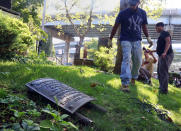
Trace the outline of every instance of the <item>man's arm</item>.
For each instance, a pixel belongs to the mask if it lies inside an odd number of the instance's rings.
[[[149,37],[147,26],[145,23],[143,26],[142,24],[142,29],[145,36],[148,37]]]
[[[170,36],[169,36],[165,38],[166,44],[164,52],[162,55],[163,59],[165,57],[170,47],[171,43],[171,41]]]
[[[112,40],[117,31],[118,27],[119,27],[120,23],[115,23],[112,29],[110,37],[110,40]]]
[[[148,50],[153,53],[153,52],[157,52],[157,50]]]
[[[145,23],[143,26],[142,24],[142,29],[144,34],[146,37],[149,44],[150,44],[149,49],[153,44],[153,43],[150,37],[149,37],[147,25]]]

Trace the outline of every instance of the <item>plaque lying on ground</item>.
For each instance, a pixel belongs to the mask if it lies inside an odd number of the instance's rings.
[[[40,78],[42,79],[35,80],[26,84],[26,85],[30,90],[34,91],[48,99],[54,103],[57,104],[64,109],[69,112],[73,114],[74,113],[81,107],[87,103],[95,99],[85,94],[80,92],[75,89],[60,82],[54,79],[48,78]]]

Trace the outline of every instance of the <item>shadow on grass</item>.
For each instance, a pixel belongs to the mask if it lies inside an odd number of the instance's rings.
[[[181,112],[181,89],[176,88],[170,85],[169,86],[169,94],[165,95],[159,94],[159,85],[158,81],[154,80],[153,86],[152,87],[148,85],[138,83],[139,86],[140,84],[140,87],[136,87],[138,88],[134,90],[134,92],[138,92],[138,97],[142,99],[146,98],[147,99],[152,103],[155,105],[159,106],[162,109],[169,111],[169,115],[176,124],[180,126],[181,124],[181,116],[180,118]],[[135,90],[140,90],[140,89],[144,91],[137,91]]]
[[[171,116],[172,116],[172,118],[176,124],[178,124],[181,128],[181,116],[180,118],[181,114],[181,91],[178,91],[174,90],[174,92],[169,91],[169,94],[165,95],[159,95],[158,98],[158,104],[163,106],[163,108],[169,111]]]

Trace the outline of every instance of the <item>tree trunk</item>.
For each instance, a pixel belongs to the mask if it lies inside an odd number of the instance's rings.
[[[80,40],[77,46],[76,47],[76,52],[74,56],[74,59],[80,59],[80,50],[84,40],[84,37],[80,37]]]
[[[121,72],[122,56],[122,47],[121,47],[119,39],[117,41],[118,48],[117,49],[117,53],[115,66],[113,72],[116,74],[120,74]]]
[[[41,43],[42,41],[41,45],[39,42],[40,45],[39,46],[40,52],[39,50],[40,54],[42,50],[45,51],[46,56],[50,56],[48,57],[52,56],[52,52],[53,46],[52,36],[51,32],[47,33],[48,35],[48,39],[46,43],[45,44],[42,40]]]
[[[69,51],[70,45],[70,41],[66,41],[64,51],[63,60],[63,64],[67,64],[69,60]]]
[[[110,48],[110,45],[109,47],[108,42],[109,38],[107,37],[103,38],[99,38],[98,44],[98,48],[99,50],[101,46],[102,47]]]
[[[116,63],[114,69],[114,71],[112,71],[116,74],[120,74],[121,72],[122,57],[122,49],[120,44],[119,37],[118,38],[117,41],[118,45],[117,43],[118,46],[116,59]],[[128,0],[120,0],[120,11],[126,8],[128,8],[129,4],[128,6]],[[119,28],[118,31],[118,37],[120,35],[121,28]]]
[[[88,54],[86,45],[84,45],[84,48],[83,59],[87,59],[87,54]]]

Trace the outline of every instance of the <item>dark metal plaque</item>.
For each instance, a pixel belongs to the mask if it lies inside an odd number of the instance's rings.
[[[57,104],[64,109],[73,114],[75,112],[81,107],[85,104],[95,99],[85,94],[78,91],[77,90],[54,79],[48,78],[40,78],[42,79],[35,80],[26,84],[26,85],[29,89],[34,91],[48,99],[54,103]]]

